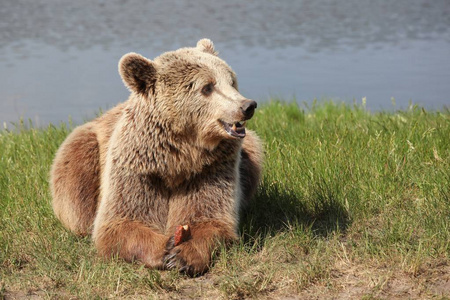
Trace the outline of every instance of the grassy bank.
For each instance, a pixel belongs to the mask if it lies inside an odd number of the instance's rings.
[[[275,102],[258,109],[250,125],[265,141],[266,160],[262,183],[252,205],[242,219],[240,242],[217,256],[212,270],[206,276],[190,279],[173,272],[148,270],[137,264],[129,264],[118,261],[104,261],[98,257],[89,238],[79,238],[64,230],[52,213],[48,185],[48,173],[55,151],[70,131],[65,125],[48,127],[44,129],[22,129],[0,132],[0,299],[38,295],[43,298],[218,298],[282,298],[288,295],[303,299],[320,297],[413,298],[450,297],[450,114],[448,110],[429,112],[415,106],[406,111],[370,113],[363,108],[340,104],[324,103],[303,109],[294,104],[282,104]]]

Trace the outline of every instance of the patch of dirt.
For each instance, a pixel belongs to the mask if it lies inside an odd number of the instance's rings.
[[[446,264],[438,264],[422,268],[418,274],[409,274],[400,270],[393,270],[388,267],[383,268],[379,267],[370,268],[354,265],[343,265],[334,270],[331,279],[311,286],[300,292],[295,296],[289,295],[279,296],[275,293],[269,298],[276,299],[359,299],[364,297],[380,299],[430,299],[438,297],[450,297],[450,267]]]
[[[377,266],[359,265],[346,262],[341,262],[333,268],[330,277],[309,286],[303,290],[297,291],[293,290],[293,284],[274,282],[275,288],[267,293],[255,295],[257,299],[274,299],[285,300],[308,299],[360,299],[366,297],[380,299],[433,299],[443,297],[450,297],[450,267],[447,262],[437,262],[423,266],[415,273],[411,273],[396,269],[391,266]],[[218,288],[218,276],[208,272],[203,276],[196,278],[182,278],[176,291],[160,291],[158,299],[230,299],[231,295],[227,295]],[[6,288],[0,294],[0,299],[10,300],[21,299],[33,300],[47,298],[48,294],[44,290],[13,291]],[[129,299],[146,299],[149,295],[136,294],[132,296],[130,295],[123,297]],[[71,298],[68,294],[55,292],[61,296],[55,298]],[[234,299],[246,299],[246,295],[233,295]]]
[[[44,297],[44,293],[39,291],[30,291],[26,292],[22,291],[5,291],[4,293],[0,295],[0,299],[5,300],[32,300],[43,299]]]

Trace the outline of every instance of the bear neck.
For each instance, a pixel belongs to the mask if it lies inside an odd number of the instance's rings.
[[[132,169],[132,172],[156,176],[164,181],[168,187],[174,188],[188,181],[206,170],[210,171],[211,167],[220,162],[220,166],[227,165],[231,168],[235,168],[236,162],[240,158],[241,140],[221,140],[214,149],[208,149],[199,145],[196,134],[191,132],[179,133],[173,127],[173,121],[164,118],[164,113],[160,111],[149,101],[131,101],[125,110],[120,137],[118,143],[122,152],[117,157],[116,162],[123,162],[124,167]]]

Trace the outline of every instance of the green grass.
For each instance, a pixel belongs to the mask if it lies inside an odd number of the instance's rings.
[[[174,272],[149,270],[138,264],[128,264],[119,260],[105,261],[98,257],[89,238],[79,238],[66,231],[52,213],[48,182],[49,169],[56,150],[70,131],[65,124],[38,129],[18,123],[13,130],[0,131],[0,299],[36,295],[42,298],[218,298],[281,298],[288,295],[296,295],[302,298],[328,297],[387,298],[392,296],[417,298],[450,297],[450,256],[450,113],[448,109],[432,112],[415,106],[403,111],[370,113],[362,106],[325,102],[302,108],[295,104],[272,102],[259,108],[249,125],[264,139],[266,156],[262,183],[252,205],[242,217],[241,241],[230,248],[217,254],[214,266],[208,274],[200,278],[190,279]]]

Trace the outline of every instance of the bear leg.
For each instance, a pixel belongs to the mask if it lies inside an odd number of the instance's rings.
[[[117,255],[121,258],[130,262],[135,261],[139,261],[143,263],[148,267],[161,269],[163,266],[163,257],[165,253],[165,247],[168,242],[168,237],[161,234],[155,229],[149,227],[138,221],[124,220],[117,220],[103,224],[94,232],[94,241],[100,255],[107,257]]]
[[[56,215],[65,227],[77,234],[83,236],[89,234],[91,231],[95,215],[99,193],[100,175],[99,147],[96,135],[92,128],[90,122],[75,129],[61,146],[56,155],[54,162],[52,166],[50,183],[53,200],[53,208]]]
[[[228,243],[238,239],[232,225],[218,220],[212,220],[189,225],[190,231],[190,238],[177,246],[174,246],[174,237],[170,238],[166,246],[166,252],[164,258],[164,266],[168,269],[177,269],[181,272],[191,276],[195,276],[203,274],[209,269],[214,251],[218,249],[221,243]]]

